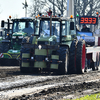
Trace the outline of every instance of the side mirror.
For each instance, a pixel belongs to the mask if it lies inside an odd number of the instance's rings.
[[[27,21],[25,24],[25,28],[28,28],[29,24]]]
[[[1,22],[1,27],[4,27],[4,23],[5,23],[3,19]]]
[[[74,22],[70,22],[70,30],[74,30]]]

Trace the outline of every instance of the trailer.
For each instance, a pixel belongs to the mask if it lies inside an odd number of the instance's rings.
[[[100,33],[98,34],[97,34],[94,32],[87,32],[77,31],[77,37],[78,41],[80,38],[84,40],[85,40],[86,46],[86,66],[87,64],[86,70],[88,68],[92,68],[92,70],[94,70],[98,69],[98,68],[100,64]],[[89,25],[94,25],[95,28],[95,25],[98,25],[98,16],[94,17],[96,16],[80,16],[79,19],[79,24],[82,25],[84,24]]]

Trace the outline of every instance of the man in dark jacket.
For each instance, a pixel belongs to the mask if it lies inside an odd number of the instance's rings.
[[[90,32],[90,29],[88,28],[87,27],[84,23],[83,26],[83,27],[81,31],[84,32]]]

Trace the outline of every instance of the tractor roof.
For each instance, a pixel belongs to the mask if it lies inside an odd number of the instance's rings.
[[[30,17],[23,17],[21,18],[12,19],[12,21],[23,21],[21,22],[26,21],[32,21],[36,20]]]
[[[66,20],[64,21],[69,20],[71,19],[68,17],[52,17],[52,21],[63,21]],[[48,16],[42,16],[38,18],[41,20],[50,20],[50,17]]]

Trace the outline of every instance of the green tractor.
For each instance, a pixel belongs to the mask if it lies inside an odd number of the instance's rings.
[[[5,37],[6,38],[2,38],[0,42],[0,65],[19,65],[20,51],[21,46],[22,42],[23,37],[24,38],[27,38],[32,36],[36,30],[34,29],[36,29],[35,26],[37,25],[34,25],[38,22],[34,19],[30,18],[23,18],[25,17],[18,19],[8,19],[8,22],[6,22],[2,21],[1,23],[1,27],[5,27],[5,25],[7,26],[5,34],[1,34],[1,37]]]
[[[40,21],[39,30],[38,36],[39,35],[38,39],[34,40],[34,41],[35,42],[27,44],[25,42],[21,48],[21,57],[20,68],[21,72],[37,72],[37,73],[42,71],[47,72],[56,72],[57,74],[76,73],[84,73],[85,65],[85,44],[84,40],[81,40],[77,41],[76,33],[76,29],[75,25],[74,20],[73,18],[53,17],[47,16],[41,16],[39,17]],[[34,35],[33,38],[35,38]],[[76,63],[77,61],[77,65]]]

